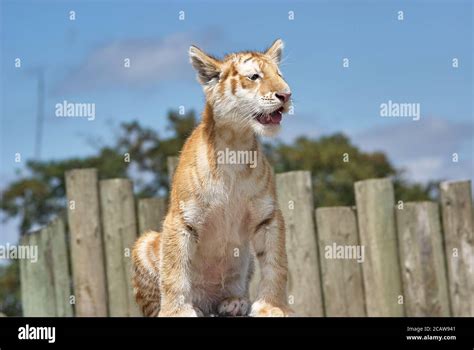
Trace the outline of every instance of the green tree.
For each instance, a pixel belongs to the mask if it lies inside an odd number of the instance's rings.
[[[46,224],[66,206],[64,174],[69,169],[94,167],[98,168],[99,178],[128,177],[134,181],[136,194],[140,197],[165,194],[169,188],[167,169],[167,157],[177,155],[186,139],[196,125],[196,118],[194,112],[181,115],[172,110],[168,114],[168,128],[171,136],[161,137],[155,130],[143,126],[137,121],[122,124],[114,144],[100,148],[96,156],[81,158],[74,158],[57,161],[28,161],[26,167],[27,176],[22,177],[8,186],[2,193],[0,208],[6,218],[20,218],[20,231],[24,233],[36,226]],[[360,150],[345,136],[340,133],[315,139],[301,137],[290,143],[264,144],[265,150],[277,173],[294,170],[310,170],[313,178],[315,206],[354,205],[353,182],[369,178],[392,177],[394,181],[397,200],[421,200],[430,199],[435,192],[436,182],[425,185],[408,183],[403,177],[403,171],[394,167],[383,152],[368,153]]]
[[[350,143],[349,139],[341,133],[314,139],[299,137],[293,144],[278,143],[273,147],[267,145],[266,151],[277,172],[284,172],[294,170],[311,170],[315,205],[320,206],[354,205],[355,201],[353,188],[354,182],[370,178],[392,177],[395,183],[396,198],[403,200],[422,200],[430,198],[430,186],[424,186],[417,184],[410,184],[403,180],[401,170],[397,170],[389,161],[385,154],[378,152],[369,153],[363,152]]]
[[[155,130],[141,126],[137,121],[122,124],[114,145],[102,147],[95,156],[82,158],[74,158],[57,161],[41,161],[31,160],[26,163],[26,171],[29,175],[20,178],[9,185],[1,194],[0,210],[3,212],[5,219],[20,218],[20,232],[23,234],[33,228],[47,223],[64,208],[66,203],[65,192],[65,180],[64,175],[66,171],[77,168],[97,168],[100,179],[119,177],[128,177],[134,180],[137,196],[153,196],[161,191],[166,192],[168,188],[166,161],[167,157],[178,154],[185,140],[196,124],[195,112],[190,112],[182,116],[170,110],[168,116],[170,136],[162,139]]]
[[[25,175],[20,174],[19,178],[1,192],[0,210],[6,220],[15,218],[20,220],[20,232],[23,234],[35,227],[46,224],[66,207],[64,172],[76,168],[97,168],[100,178],[128,177],[133,180],[137,196],[153,196],[166,193],[169,188],[167,169],[167,157],[178,155],[186,139],[196,125],[196,117],[192,111],[183,116],[171,110],[168,114],[168,126],[169,136],[163,138],[155,130],[143,126],[137,121],[122,124],[115,140],[112,145],[100,147],[95,156],[80,158],[72,158],[59,161],[43,161],[31,160],[26,163]],[[274,144],[265,143],[264,148],[277,173],[295,170],[310,170],[312,175],[315,206],[354,205],[353,182],[365,179],[391,176],[394,181],[396,198],[403,200],[423,200],[432,198],[436,182],[425,185],[408,183],[404,178],[402,170],[394,167],[382,152],[366,153],[353,146],[347,137],[340,133],[315,139],[300,137],[292,143],[278,142]],[[9,315],[20,315],[18,262],[14,261],[9,266],[0,266],[0,310]]]
[[[117,153],[122,155],[126,153],[130,153],[130,165],[136,169],[142,176],[134,176],[134,172],[129,172],[129,176],[134,180],[136,187],[137,194],[140,196],[153,196],[160,192],[167,192],[169,189],[167,166],[167,157],[178,155],[184,143],[196,125],[196,118],[193,110],[184,115],[180,115],[174,111],[168,111],[168,124],[167,129],[171,132],[171,136],[166,138],[160,138],[157,132],[149,128],[142,127],[137,121],[121,124],[122,133],[118,138],[115,148]],[[147,177],[149,180],[142,180],[141,177]]]
[[[0,313],[3,313],[8,316],[21,316],[20,290],[19,286],[20,284],[19,265],[18,260],[12,260],[9,264],[5,265],[0,265]]]

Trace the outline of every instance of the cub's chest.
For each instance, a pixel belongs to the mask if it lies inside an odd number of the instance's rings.
[[[196,272],[195,276],[197,285],[204,285],[208,287],[212,285],[219,286],[223,286],[235,280],[239,280],[245,276],[249,266],[251,253],[250,247],[256,219],[252,213],[252,206],[250,201],[245,202],[237,196],[233,197],[229,197],[228,201],[207,210],[202,217],[203,222],[198,229],[198,239],[195,245],[195,253],[193,257],[193,266]]]
[[[186,223],[197,231],[200,246],[209,246],[209,249],[219,255],[229,254],[227,250],[232,250],[245,244],[252,237],[258,224],[270,217],[275,209],[275,198],[271,195],[271,191],[266,192],[260,190],[267,188],[261,184],[261,176],[243,176],[242,169],[237,165],[220,165],[219,170],[219,177],[209,176],[200,189],[199,195],[183,203],[183,216]]]
[[[241,184],[231,188],[227,187],[220,188],[216,186],[210,191],[203,196],[201,201],[191,200],[186,204],[185,219],[190,225],[206,232],[212,231],[218,231],[222,235],[232,232],[248,233],[254,227],[266,218],[270,216],[275,209],[275,199],[269,194],[263,194],[260,196],[255,196],[255,188],[247,184]]]

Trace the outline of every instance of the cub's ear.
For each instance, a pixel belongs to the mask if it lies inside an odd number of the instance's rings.
[[[280,39],[278,39],[274,41],[274,42],[264,53],[278,65],[280,63],[284,46],[284,42]]]
[[[198,73],[197,77],[199,82],[204,85],[208,84],[210,82],[214,79],[219,77],[221,67],[221,63],[216,59],[202,51],[202,50],[195,46],[191,46],[189,49],[189,53],[190,61],[194,68]]]

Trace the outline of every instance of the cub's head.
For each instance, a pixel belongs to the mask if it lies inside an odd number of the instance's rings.
[[[212,106],[215,122],[237,128],[252,128],[256,134],[271,136],[279,132],[282,113],[288,112],[291,102],[290,98],[291,94],[290,88],[283,78],[279,67],[284,43],[278,38],[265,52],[243,52],[230,54],[220,60],[205,53],[195,46],[191,46],[189,50],[190,60],[197,73],[198,80],[203,86],[208,103]]]

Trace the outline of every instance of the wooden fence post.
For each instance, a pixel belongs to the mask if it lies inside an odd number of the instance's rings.
[[[166,200],[163,198],[146,198],[142,199],[139,199],[138,206],[139,235],[149,230],[152,230],[157,232],[161,232],[162,228],[162,223],[166,214]]]
[[[133,291],[131,271],[132,266],[131,259],[131,251],[137,236],[137,222],[135,212],[135,207],[132,181],[125,179],[100,180],[100,196],[105,254],[106,270],[108,289],[108,297],[109,315],[115,317],[140,316],[141,314],[133,296]]]
[[[357,208],[360,243],[365,247],[366,258],[362,266],[363,271],[364,287],[366,298],[366,308],[368,316],[403,316],[404,312],[401,277],[400,273],[397,240],[395,229],[394,204],[394,194],[393,185],[390,179],[373,179],[355,182],[355,192]]]
[[[253,255],[254,263],[254,268],[253,273],[251,279],[249,283],[249,291],[250,301],[253,302],[256,300],[258,293],[259,281],[260,283],[261,277],[261,273],[259,263],[257,258],[255,255],[255,251]]]
[[[316,209],[317,234],[319,239],[319,248],[321,264],[321,271],[326,315],[342,317],[353,316],[361,317],[366,316],[365,307],[365,300],[361,265],[365,257],[365,252],[359,242],[356,217],[353,209],[349,207],[330,207]]]
[[[67,240],[64,220],[60,216],[50,223],[46,230],[49,236],[51,242],[52,264],[54,283],[56,310],[56,316],[61,317],[69,317],[73,316],[73,307],[70,299],[71,295],[71,277],[69,267],[69,256]]]
[[[65,176],[66,180],[67,204],[68,208],[67,212],[70,232],[71,258],[74,286],[76,316],[107,316],[107,298],[106,279],[104,263],[102,233],[101,229],[97,169],[77,169],[66,172]]]
[[[314,210],[311,174],[307,171],[294,171],[276,175],[276,185],[279,204],[285,220],[286,232],[286,243],[288,258],[289,273],[288,278],[288,294],[290,305],[299,316],[323,316],[324,312],[320,276],[317,242],[314,221]]]
[[[36,250],[36,259],[23,259],[20,261],[21,279],[21,287],[23,315],[29,317],[52,317],[56,316],[56,305],[53,273],[52,268],[52,260],[51,243],[46,228],[41,230],[24,236],[21,241],[21,246],[27,246],[30,251]]]
[[[170,187],[171,187],[173,176],[179,161],[179,157],[175,156],[169,156],[167,159],[167,165],[169,181]]]
[[[449,316],[450,314],[445,262],[443,248],[438,204],[433,202],[403,203],[403,208],[396,209],[399,248],[405,301],[406,316]]]
[[[456,182],[444,182],[440,184],[443,226],[448,274],[449,287],[452,311],[453,315],[457,317],[463,316],[470,317],[474,316],[474,252],[473,215],[471,193],[471,185],[470,181],[458,181]]]
[[[25,318],[31,315],[32,295],[31,291],[32,291],[31,287],[29,266],[32,262],[28,259],[22,259],[19,261],[20,281],[20,287],[22,310],[22,314]],[[26,248],[29,244],[30,239],[29,235],[25,235],[19,239],[19,245]]]

